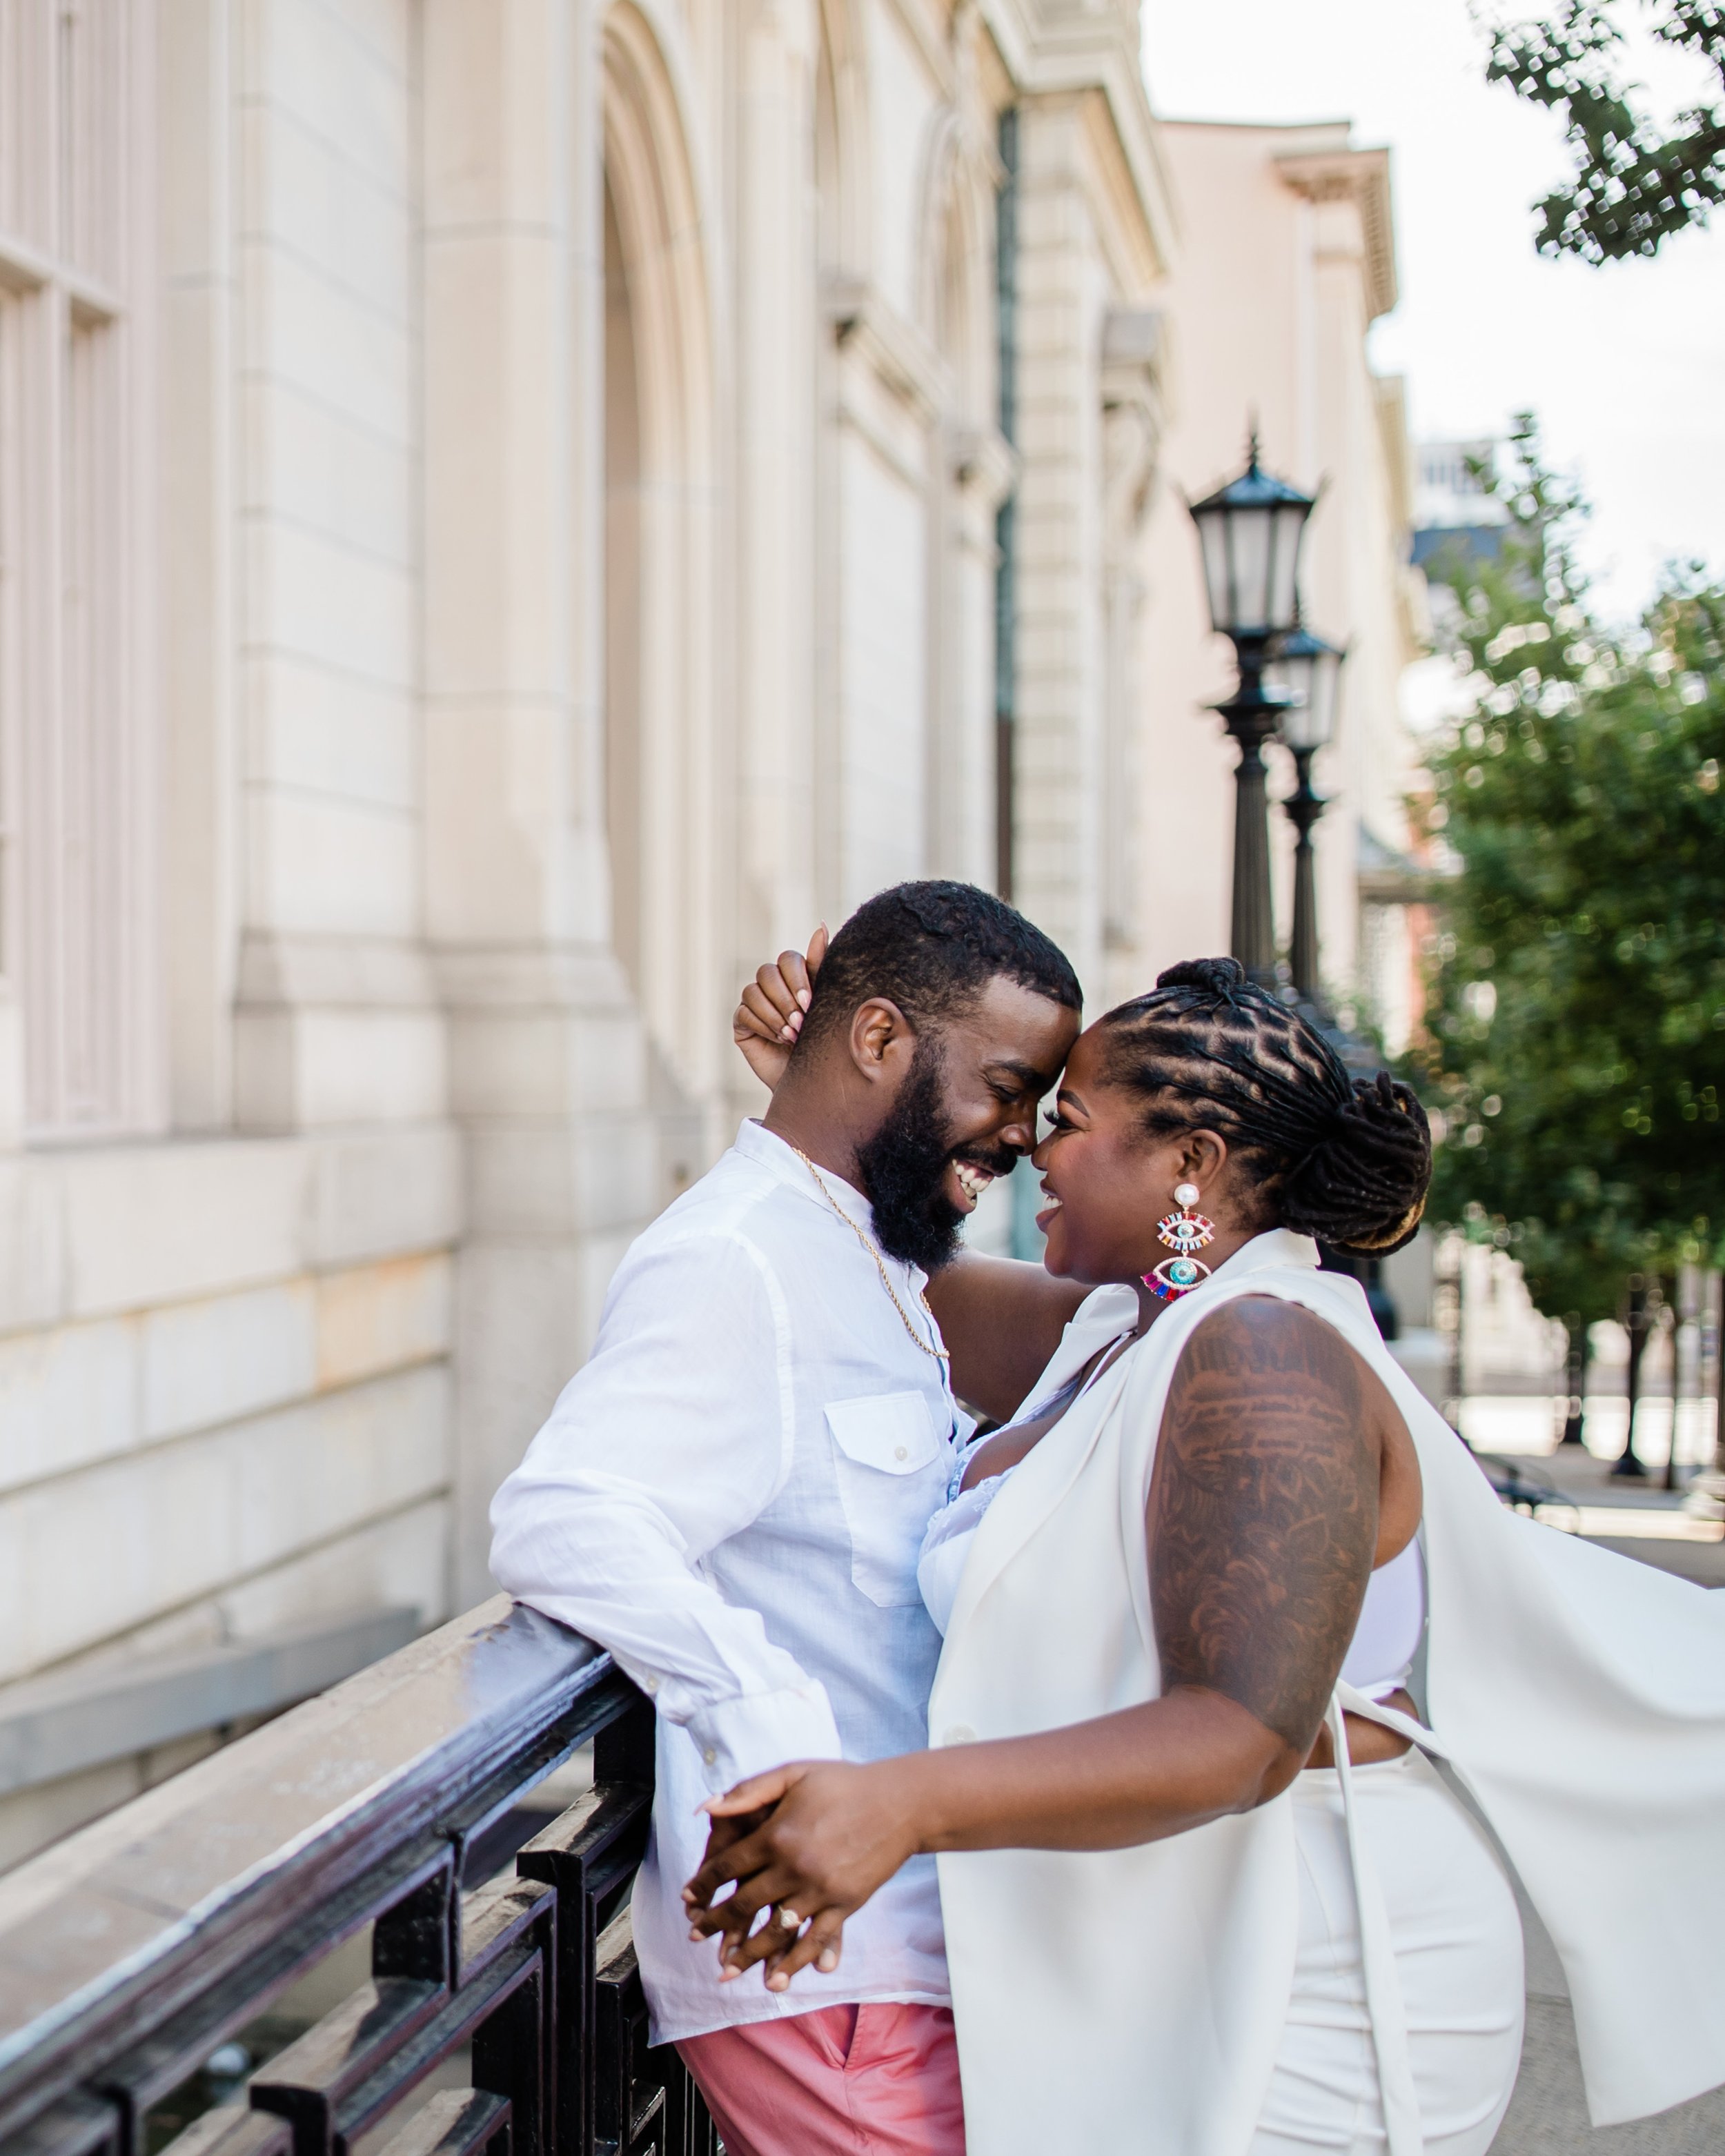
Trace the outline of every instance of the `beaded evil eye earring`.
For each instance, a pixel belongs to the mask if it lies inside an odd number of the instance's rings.
[[[1179,1211],[1169,1214],[1158,1224],[1158,1240],[1177,1253],[1173,1258],[1162,1261],[1153,1271],[1142,1276],[1144,1285],[1162,1300],[1173,1300],[1190,1292],[1210,1276],[1210,1269],[1193,1255],[1214,1240],[1214,1223],[1193,1210],[1200,1194],[1197,1186],[1183,1182],[1173,1194]]]

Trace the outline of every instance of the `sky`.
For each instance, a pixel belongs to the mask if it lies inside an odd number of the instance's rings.
[[[1530,408],[1541,417],[1552,462],[1579,479],[1594,506],[1581,545],[1605,612],[1625,619],[1640,613],[1668,560],[1702,557],[1725,579],[1725,220],[1666,241],[1656,259],[1594,267],[1535,254],[1532,204],[1567,172],[1558,124],[1484,78],[1485,41],[1464,0],[1143,0],[1143,60],[1153,105],[1165,117],[1289,121],[1351,119],[1355,144],[1391,147],[1401,300],[1373,329],[1373,364],[1407,377],[1415,439],[1502,434],[1512,413]],[[1630,71],[1647,81],[1656,110],[1673,110],[1696,77],[1642,43]]]

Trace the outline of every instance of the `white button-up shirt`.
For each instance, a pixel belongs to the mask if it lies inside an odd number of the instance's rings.
[[[949,1999],[934,1860],[916,1858],[847,1924],[839,1969],[800,1973],[786,1994],[768,1993],[758,1971],[721,1986],[714,1942],[691,1943],[680,1891],[703,1859],[708,1822],[699,1803],[752,1774],[799,1757],[869,1760],[922,1748],[940,1638],[921,1600],[915,1568],[925,1527],[947,1491],[957,1419],[917,1269],[883,1258],[901,1314],[852,1222],[873,1240],[870,1206],[837,1176],[816,1177],[783,1141],[750,1122],[729,1153],[636,1240],[614,1278],[593,1353],[493,1502],[492,1571],[506,1590],[601,1643],[657,1702],[659,1726],[652,1845],[634,1892],[634,1931],[657,2042],[845,2002]]]

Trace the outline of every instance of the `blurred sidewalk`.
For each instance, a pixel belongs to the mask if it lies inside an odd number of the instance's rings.
[[[1492,2145],[1491,2156],[1717,2156],[1725,2148],[1725,2091],[1717,2091],[1647,2120],[1596,2130],[1589,2124],[1567,1985],[1558,1958],[1537,1915],[1522,1897],[1522,1910],[1527,1943],[1527,2007],[1522,2057],[1517,2084],[1507,2115]]]

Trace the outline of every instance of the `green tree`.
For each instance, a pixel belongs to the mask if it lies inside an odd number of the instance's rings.
[[[1637,101],[1637,88],[1623,77],[1625,0],[1567,0],[1551,18],[1499,25],[1491,29],[1488,80],[1507,82],[1520,97],[1562,114],[1574,164],[1574,179],[1536,205],[1542,219],[1536,244],[1547,254],[1571,253],[1594,264],[1634,255],[1651,256],[1670,234],[1706,222],[1712,208],[1725,198],[1725,95],[1683,111],[1669,133],[1661,129]],[[1725,8],[1697,0],[1640,0],[1656,39],[1705,63],[1725,93]]]
[[[1725,593],[1696,573],[1670,578],[1637,634],[1616,635],[1598,620],[1571,542],[1580,501],[1545,468],[1533,420],[1524,416],[1513,435],[1509,470],[1490,483],[1509,511],[1501,554],[1487,562],[1456,555],[1433,567],[1456,597],[1451,638],[1472,706],[1429,757],[1435,790],[1424,813],[1456,861],[1428,976],[1425,1033],[1417,1056],[1446,1128],[1434,1185],[1433,1218],[1461,1224],[1518,1257],[1536,1306],[1584,1338],[1587,1324],[1618,1312],[1629,1277],[1725,1256]]]

